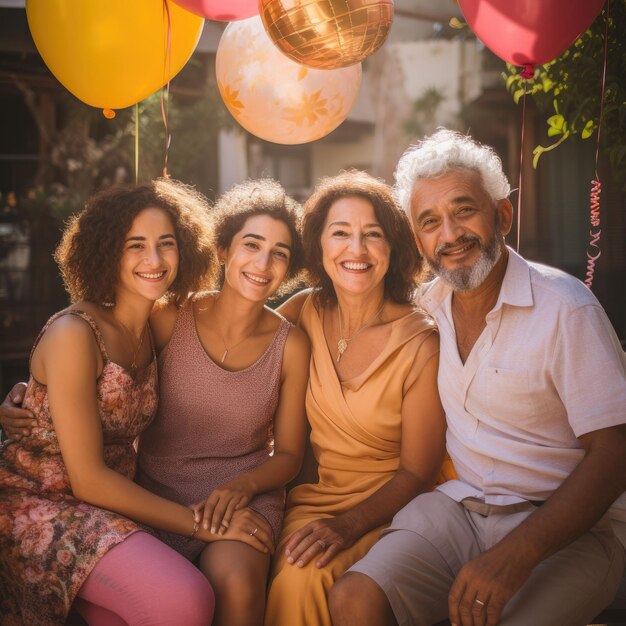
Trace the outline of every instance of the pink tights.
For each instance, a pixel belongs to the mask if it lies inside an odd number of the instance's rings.
[[[110,550],[96,565],[82,586],[75,601],[74,606],[90,626],[180,626],[210,626],[213,616],[215,602],[212,588],[202,573],[191,563],[171,548],[147,533],[137,532]]]

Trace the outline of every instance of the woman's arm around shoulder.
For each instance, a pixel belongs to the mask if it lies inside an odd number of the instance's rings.
[[[11,439],[19,441],[25,436],[30,436],[32,427],[36,426],[36,421],[31,411],[21,408],[27,386],[23,381],[15,384],[9,392],[0,406],[0,442],[2,439],[1,435],[3,431]]]
[[[313,292],[313,288],[308,288],[300,291],[293,295],[276,309],[284,317],[293,324],[298,324],[302,308],[307,299]]]

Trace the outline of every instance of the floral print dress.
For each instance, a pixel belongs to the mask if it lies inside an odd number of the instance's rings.
[[[18,441],[5,441],[0,448],[0,622],[3,626],[63,624],[78,591],[94,566],[110,549],[141,528],[138,524],[118,514],[88,504],[73,497],[69,481],[50,414],[47,387],[30,377],[23,406],[33,412],[37,423],[30,436]],[[101,334],[93,319],[82,311],[64,310],[52,317],[41,331],[35,346],[50,324],[62,314],[78,315],[92,327],[103,357],[104,366],[97,383],[98,405],[102,424],[105,462],[109,467],[132,480],[136,467],[136,454],[133,442],[151,421],[156,410],[158,396],[156,358],[134,379],[126,370],[109,359]]]

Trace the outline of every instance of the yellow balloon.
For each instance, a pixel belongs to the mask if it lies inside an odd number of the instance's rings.
[[[76,97],[92,106],[105,109],[117,109],[127,107],[145,98],[160,88],[185,65],[197,45],[205,21],[168,0],[26,0],[26,11],[32,37],[45,63],[57,79]],[[168,21],[166,5],[170,16],[170,53],[168,57]]]
[[[330,70],[312,69],[293,61],[279,51],[266,34],[260,16],[230,23],[222,34],[216,55],[216,74],[221,95],[226,106],[241,126],[261,139],[282,144],[298,144],[313,141],[327,135],[341,124],[349,113],[357,97],[361,81],[361,64]]]

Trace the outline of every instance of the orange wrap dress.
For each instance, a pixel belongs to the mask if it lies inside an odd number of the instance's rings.
[[[306,399],[307,414],[311,428],[310,440],[318,468],[319,482],[299,485],[289,492],[281,539],[275,554],[265,622],[265,626],[332,626],[327,605],[327,593],[335,580],[366,553],[379,537],[383,526],[372,530],[359,539],[352,547],[337,554],[328,565],[321,569],[315,568],[315,558],[302,568],[288,563],[284,554],[285,541],[291,534],[311,521],[339,515],[365,500],[391,479],[400,465],[401,415],[405,381],[416,357],[425,364],[437,351],[423,345],[425,339],[437,330],[435,324],[422,310],[415,310],[390,323],[391,331],[387,345],[370,365],[355,378],[341,382],[336,373],[323,331],[323,310],[318,312],[310,295],[303,306],[300,324],[310,338],[312,349],[309,384]]]

